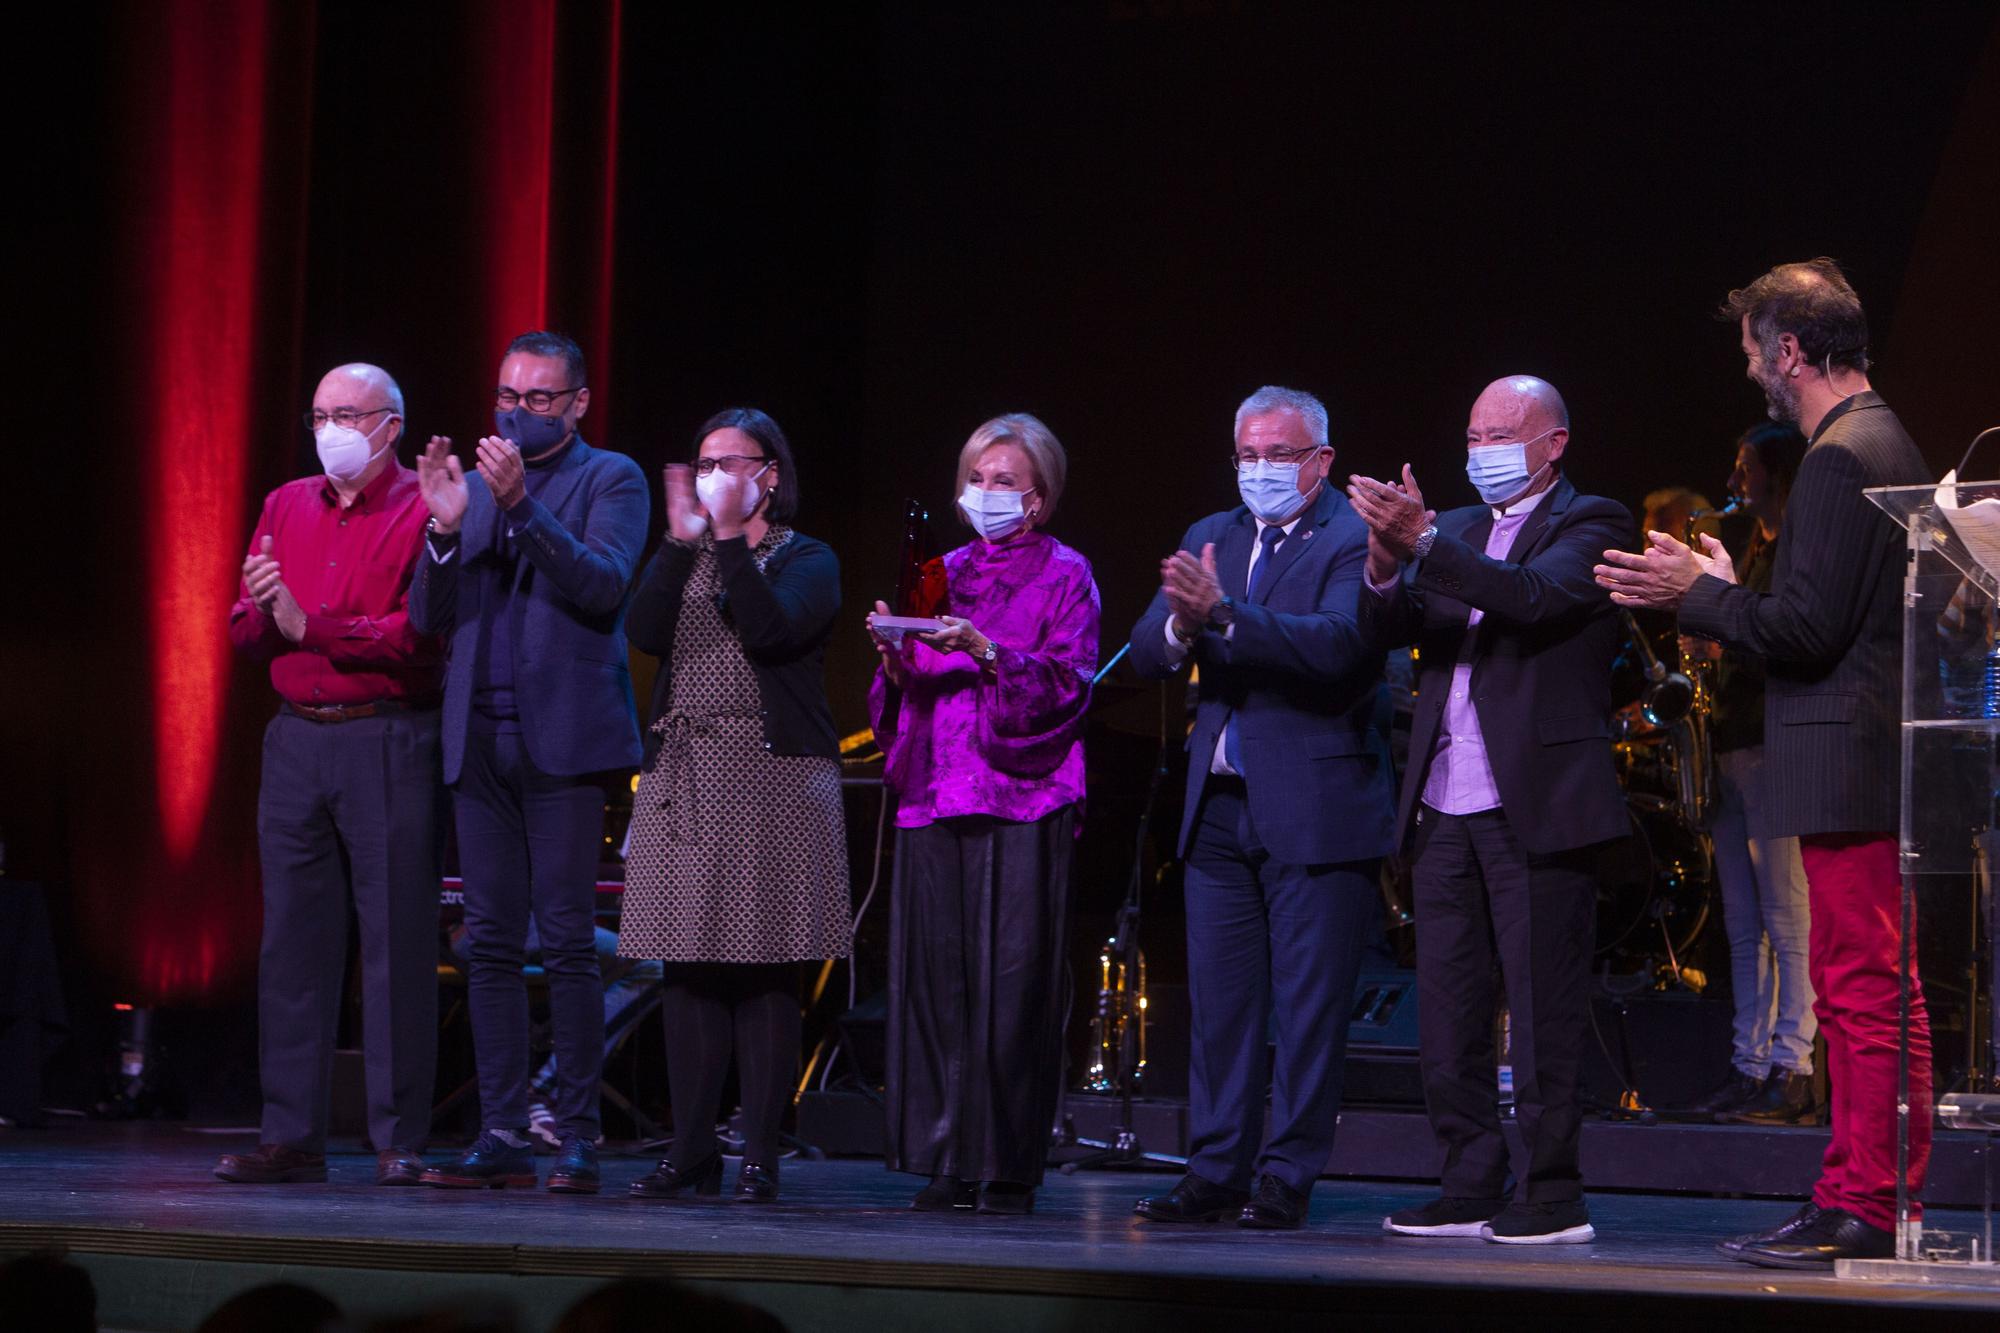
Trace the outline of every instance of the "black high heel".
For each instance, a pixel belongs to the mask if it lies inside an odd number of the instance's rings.
[[[778,1170],[775,1162],[768,1165],[746,1159],[742,1164],[734,1193],[734,1199],[739,1202],[766,1203],[776,1202],[778,1195]]]
[[[631,1197],[647,1199],[665,1199],[675,1197],[691,1186],[697,1196],[719,1197],[723,1172],[722,1154],[719,1149],[686,1170],[677,1169],[669,1158],[662,1158],[654,1170],[634,1181],[629,1190]]]

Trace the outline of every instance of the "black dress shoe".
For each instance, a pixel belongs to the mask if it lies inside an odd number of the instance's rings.
[[[1774,1069],[1756,1096],[1734,1110],[1718,1115],[1717,1120],[1730,1123],[1775,1125],[1794,1124],[1816,1117],[1817,1109],[1812,1076],[1782,1069]]]
[[[1307,1209],[1308,1196],[1268,1173],[1259,1177],[1251,1198],[1241,1209],[1237,1225],[1249,1229],[1297,1229],[1303,1225]]]
[[[1807,1224],[1783,1239],[1748,1243],[1734,1257],[1757,1266],[1789,1269],[1830,1270],[1839,1259],[1879,1259],[1895,1257],[1894,1234],[1870,1224],[1843,1209],[1823,1209]]]
[[[253,1153],[223,1154],[213,1172],[216,1178],[230,1183],[265,1184],[324,1182],[328,1179],[324,1154],[311,1153],[277,1144],[261,1144]]]
[[[721,1152],[717,1150],[701,1161],[684,1170],[676,1167],[669,1158],[662,1158],[654,1170],[634,1181],[629,1190],[631,1197],[650,1199],[664,1199],[678,1196],[683,1191],[691,1187],[698,1196],[716,1197],[720,1194],[723,1166]]]
[[[1686,1119],[1699,1122],[1712,1120],[1739,1107],[1757,1095],[1764,1088],[1765,1080],[1732,1067],[1729,1078],[1714,1090],[1684,1107],[1669,1110],[1665,1114],[1674,1119]]]
[[[394,1149],[387,1149],[378,1153],[375,1180],[377,1186],[415,1186],[421,1184],[421,1177],[426,1165],[421,1154],[415,1151]]]
[[[940,1212],[975,1208],[977,1201],[977,1187],[974,1182],[962,1181],[950,1176],[939,1175],[934,1177],[913,1199],[910,1206],[912,1210]]]
[[[775,1162],[768,1165],[746,1159],[742,1162],[733,1198],[738,1202],[771,1203],[778,1199],[778,1170]]]
[[[563,1137],[556,1161],[547,1176],[546,1188],[552,1193],[594,1194],[600,1191],[601,1180],[596,1149],[592,1141],[573,1134]]]
[[[426,1169],[420,1178],[423,1184],[444,1188],[533,1188],[538,1182],[532,1151],[528,1146],[514,1147],[493,1130],[481,1133],[470,1146],[451,1161]]]
[[[978,1214],[1024,1216],[1032,1213],[1034,1201],[1033,1187],[1013,1182],[984,1182],[978,1187],[976,1209]]]
[[[1250,1198],[1249,1192],[1215,1184],[1189,1172],[1167,1194],[1143,1197],[1135,1203],[1134,1214],[1149,1221],[1183,1223],[1216,1222],[1226,1215],[1239,1213]]]
[[[1787,1220],[1775,1227],[1762,1232],[1741,1234],[1724,1240],[1716,1245],[1717,1253],[1732,1259],[1739,1258],[1742,1250],[1749,1245],[1785,1240],[1807,1227],[1817,1218],[1821,1210],[1816,1203],[1808,1201]]]

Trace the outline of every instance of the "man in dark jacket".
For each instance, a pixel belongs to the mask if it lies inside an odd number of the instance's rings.
[[[1528,375],[1489,384],[1473,406],[1467,429],[1467,473],[1485,503],[1432,515],[1407,466],[1400,485],[1353,477],[1349,494],[1371,534],[1361,621],[1383,647],[1417,643],[1421,667],[1408,766],[1400,798],[1398,840],[1413,837],[1420,1057],[1430,1121],[1444,1151],[1440,1198],[1385,1218],[1386,1231],[1415,1236],[1474,1236],[1509,1244],[1579,1243],[1593,1238],[1579,1170],[1580,1082],[1595,926],[1596,864],[1602,845],[1630,833],[1610,738],[1611,668],[1621,642],[1615,608],[1591,579],[1591,564],[1606,546],[1627,544],[1631,515],[1614,500],[1580,495],[1559,470],[1570,438],[1567,410],[1553,386]],[[1517,1117],[1528,1160],[1519,1185],[1508,1198],[1509,1161],[1495,1086],[1496,964],[1505,981]]]
[[[451,1188],[536,1184],[528,1137],[529,1015],[522,969],[529,916],[537,926],[550,995],[558,1079],[556,1114],[563,1145],[547,1185],[557,1192],[596,1192],[603,1004],[592,914],[606,775],[637,766],[640,748],[623,622],[649,519],[649,493],[640,467],[623,455],[591,449],[577,431],[590,400],[581,351],[564,335],[536,331],[514,338],[500,367],[495,434],[478,442],[476,476],[466,476],[447,439],[433,438],[418,471],[432,519],[410,598],[412,622],[450,643],[441,734],[445,779],[453,791],[471,956],[469,988],[484,1133],[455,1161],[424,1172],[425,1183]]]
[[[1796,423],[1809,441],[1786,507],[1785,536],[1767,594],[1740,587],[1719,545],[1698,554],[1666,534],[1649,534],[1643,555],[1607,551],[1596,577],[1622,605],[1678,609],[1681,627],[1766,661],[1765,757],[1769,780],[1757,836],[1799,836],[1812,918],[1808,963],[1833,1091],[1833,1131],[1811,1201],[1777,1229],[1724,1242],[1724,1254],[1763,1266],[1825,1268],[1838,1259],[1893,1255],[1896,1206],[1899,954],[1902,950],[1899,863],[1902,532],[1864,493],[1865,487],[1922,484],[1929,476],[1919,451],[1868,379],[1868,331],[1861,303],[1834,260],[1782,265],[1730,295],[1721,314],[1738,326],[1748,376],[1764,390],[1771,417]],[[1908,1177],[1911,1198],[1921,1189],[1929,1156],[1932,1100],[1929,1030],[1911,942]]]
[[[1162,588],[1130,636],[1132,661],[1142,675],[1163,679],[1193,661],[1201,674],[1179,846],[1185,859],[1192,1038],[1190,1072],[1191,1149],[1186,1177],[1169,1192],[1139,1200],[1136,1214],[1155,1222],[1213,1222],[1228,1214],[1246,1228],[1287,1229],[1302,1225],[1311,1186],[1328,1161],[1338,1116],[1346,1033],[1363,948],[1378,919],[1378,859],[1387,851],[1392,793],[1386,743],[1374,721],[1384,654],[1364,637],[1353,615],[1366,548],[1365,529],[1328,476],[1333,460],[1325,408],[1309,394],[1273,386],[1259,390],[1238,408],[1233,454],[1241,505],[1197,521],[1162,567]],[[1275,1073],[1266,1057],[1266,1025],[1275,1035]],[[1270,1089],[1269,1135],[1264,1135],[1266,1082]]]

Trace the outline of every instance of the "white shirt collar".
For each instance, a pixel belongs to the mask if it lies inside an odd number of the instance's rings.
[[[1505,509],[1493,508],[1492,513],[1496,521],[1502,518],[1528,514],[1545,501],[1555,488],[1556,482],[1552,481],[1550,485],[1530,496],[1523,498]]]

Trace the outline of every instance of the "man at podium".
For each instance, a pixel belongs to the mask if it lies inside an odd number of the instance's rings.
[[[1894,1255],[1898,1078],[1899,820],[1902,534],[1863,490],[1928,482],[1926,465],[1899,420],[1868,382],[1868,331],[1861,303],[1835,261],[1823,258],[1779,266],[1728,297],[1719,315],[1738,325],[1749,377],[1763,389],[1772,418],[1796,423],[1809,441],[1785,512],[1785,537],[1767,594],[1738,587],[1728,557],[1711,537],[1697,553],[1663,532],[1649,533],[1642,555],[1608,550],[1596,578],[1622,606],[1678,609],[1681,629],[1763,657],[1767,663],[1766,762],[1769,783],[1756,837],[1799,836],[1810,901],[1809,971],[1828,1054],[1833,1130],[1812,1199],[1773,1230],[1723,1241],[1724,1255],[1762,1266],[1825,1269],[1841,1258],[1882,1258]],[[1909,1188],[1914,1199],[1924,1180],[1931,1140],[1931,1061],[1927,1016],[1911,944]]]

